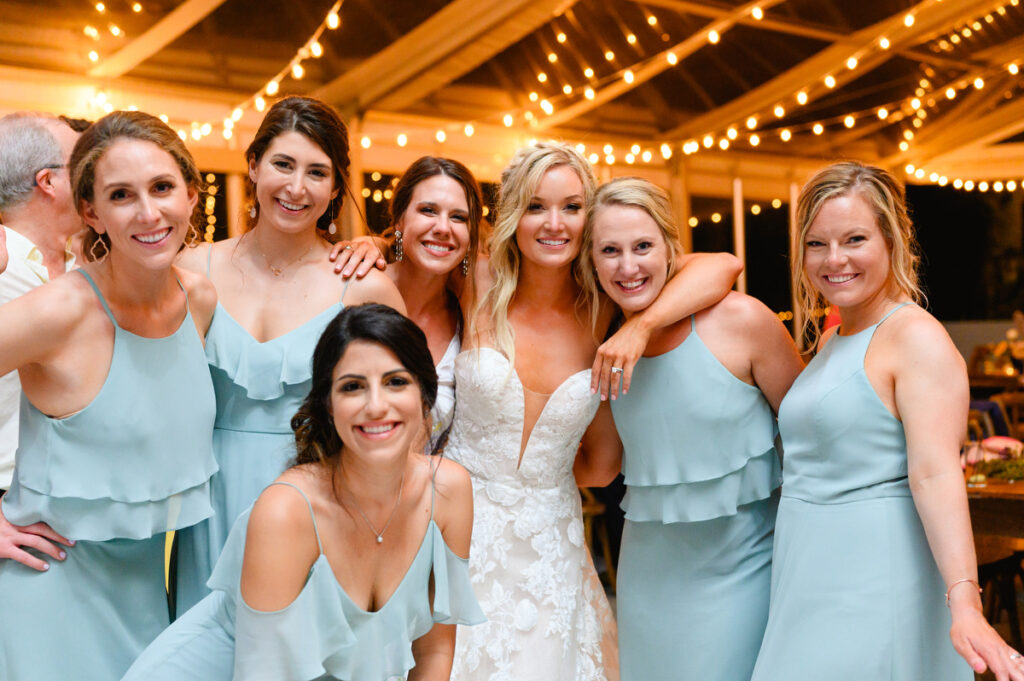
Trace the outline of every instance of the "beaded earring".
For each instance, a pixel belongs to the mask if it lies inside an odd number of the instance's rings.
[[[402,232],[399,230],[395,230],[395,241],[394,245],[396,261],[402,261],[404,256],[403,244],[402,239]]]
[[[468,276],[469,270],[469,260],[467,255],[461,262],[461,271],[463,276]]]

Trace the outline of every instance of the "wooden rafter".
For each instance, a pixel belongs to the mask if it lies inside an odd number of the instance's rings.
[[[704,134],[708,131],[762,112],[780,101],[786,101],[810,83],[817,84],[824,73],[832,73],[837,82],[837,87],[888,60],[892,51],[917,43],[966,18],[972,18],[979,8],[990,6],[990,0],[962,0],[956,3],[943,2],[939,0],[923,0],[910,8],[917,14],[913,27],[904,27],[903,20],[907,10],[852,34],[850,43],[833,45],[744,95],[692,120],[670,132],[668,136],[682,139]],[[892,49],[886,51],[869,49],[854,72],[842,66],[846,59],[859,49],[871,48],[880,35],[888,35]],[[807,89],[810,102],[832,91],[820,85]]]
[[[676,55],[677,60],[681,61],[707,44],[707,33],[713,30],[721,32],[731,27],[742,17],[748,14],[753,7],[769,8],[785,0],[753,0],[735,9],[727,16],[713,21],[706,27],[660,55],[653,57],[640,66],[633,70],[634,78],[630,83],[620,78],[596,91],[593,99],[583,99],[568,106],[543,119],[539,124],[539,129],[546,129],[560,125],[586,113],[607,102],[616,98],[669,69],[671,65],[665,56],[670,51]]]
[[[886,160],[893,164],[900,163],[904,160],[912,158],[921,163],[948,154],[957,149],[968,147],[984,147],[1001,141],[1024,131],[1024,98],[1020,98],[1001,106],[986,114],[950,127],[944,133],[931,138],[927,144],[917,145],[912,150]]]
[[[116,78],[126,73],[186,32],[224,2],[224,0],[186,0],[148,30],[133,40],[116,53],[93,68],[88,72],[91,77]]]
[[[314,95],[347,109],[364,110],[369,108],[400,109],[426,96],[484,62],[551,19],[555,11],[572,4],[574,0],[454,0],[420,25],[379,53],[317,90]]]

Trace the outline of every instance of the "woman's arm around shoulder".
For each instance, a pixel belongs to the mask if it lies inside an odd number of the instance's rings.
[[[946,585],[952,615],[951,640],[956,649],[979,674],[989,667],[999,681],[1024,679],[1024,667],[1010,659],[1011,650],[984,618],[979,592],[967,579],[977,583],[977,568],[964,479],[959,460],[959,449],[965,434],[969,392],[965,363],[940,323],[921,308],[911,308],[881,326],[883,342],[893,373],[895,403],[906,434],[910,486],[916,508],[922,521],[931,551]]]
[[[209,328],[217,303],[217,292],[211,281],[205,276],[182,266],[176,268],[177,274],[188,296],[188,301],[193,320],[201,338],[204,338]]]
[[[43,364],[63,348],[78,326],[93,313],[102,309],[96,295],[83,276],[71,275],[59,277],[5,304],[0,307],[0,375],[4,375],[21,367],[33,364]]]
[[[343,301],[346,307],[367,303],[378,303],[387,305],[404,314],[406,313],[405,303],[398,289],[388,276],[379,270],[371,270],[361,279],[351,279]]]
[[[610,393],[613,399],[619,394],[618,381],[611,381],[610,372],[612,367],[622,368],[622,394],[628,393],[634,366],[644,351],[653,332],[717,303],[728,294],[743,269],[742,262],[732,254],[722,252],[681,254],[676,257],[676,271],[651,305],[625,322],[617,332],[598,348],[592,370],[592,393],[600,390],[603,400]]]
[[[285,485],[272,485],[265,490],[256,501],[249,517],[241,579],[241,592],[246,605],[258,611],[273,611],[285,608],[301,593],[311,567],[319,555],[313,521],[305,499],[296,489]]]

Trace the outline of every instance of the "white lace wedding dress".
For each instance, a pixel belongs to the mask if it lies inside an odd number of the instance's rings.
[[[584,542],[580,496],[571,472],[578,445],[598,406],[598,397],[591,394],[589,369],[570,376],[549,397],[532,430],[520,460],[524,423],[524,389],[505,356],[490,347],[462,352],[456,359],[456,415],[445,454],[464,466],[472,476],[474,495],[474,520],[469,574],[488,623],[458,630],[452,681],[615,681],[619,678],[615,621]]]

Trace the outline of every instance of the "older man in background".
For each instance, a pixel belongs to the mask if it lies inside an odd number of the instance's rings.
[[[68,165],[71,152],[79,135],[64,120],[38,113],[16,113],[0,118],[0,220],[5,242],[6,268],[0,268],[0,304],[6,303],[74,267],[74,257],[67,249],[69,238],[84,227],[73,204]],[[5,490],[11,482],[18,439],[19,406],[21,390],[17,372],[0,377],[0,490]]]

